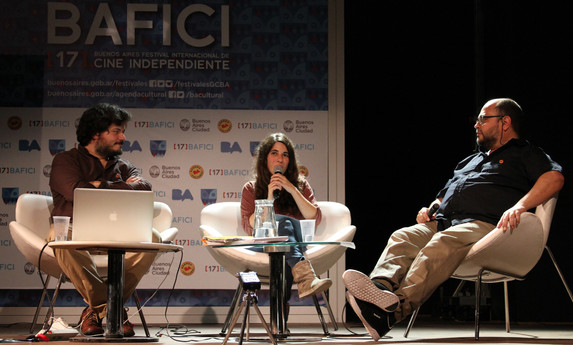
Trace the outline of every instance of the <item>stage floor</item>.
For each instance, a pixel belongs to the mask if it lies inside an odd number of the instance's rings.
[[[500,344],[573,344],[573,324],[567,323],[538,323],[512,324],[511,333],[506,333],[503,322],[484,322],[481,326],[479,342],[474,340],[474,324],[470,322],[459,322],[425,319],[418,319],[408,338],[404,338],[406,323],[398,325],[388,333],[386,337],[375,342],[370,338],[361,324],[339,325],[339,330],[333,330],[329,324],[329,336],[325,336],[319,324],[289,324],[290,337],[278,343],[311,344],[356,344],[360,345],[381,343],[392,344],[406,344],[410,345],[419,344],[464,344],[469,343]],[[187,325],[170,325],[169,330],[163,325],[150,325],[151,337],[158,339],[150,344],[172,344],[181,343],[204,344],[222,344],[225,337],[220,335],[221,325],[213,324],[191,324]],[[23,341],[30,336],[29,330],[30,324],[14,324],[10,325],[0,325],[0,338],[5,342]],[[47,336],[51,343],[79,344],[79,341],[70,341],[70,338],[78,336],[76,330],[72,327],[68,329],[57,330]],[[250,329],[250,340],[243,339],[243,344],[270,343],[263,328],[259,325],[253,325]],[[238,344],[241,327],[237,324],[227,343],[232,344]],[[138,341],[145,336],[144,331],[141,325],[136,325],[136,337],[131,340]],[[105,344],[120,344],[131,341],[127,337],[125,341],[111,342]]]

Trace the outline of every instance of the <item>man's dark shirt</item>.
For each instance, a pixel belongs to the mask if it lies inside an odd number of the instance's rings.
[[[503,213],[523,197],[530,190],[541,175],[552,170],[562,172],[562,167],[554,161],[539,148],[522,139],[513,139],[506,144],[489,155],[481,152],[472,155],[460,162],[454,171],[454,175],[436,197],[443,199],[436,216],[440,224],[439,229],[442,230],[447,227],[471,221],[478,220],[493,224],[497,224]]]
[[[53,159],[49,183],[53,198],[54,208],[51,215],[68,216],[72,217],[73,211],[73,194],[75,188],[95,188],[89,181],[101,181],[99,189],[149,190],[151,190],[151,184],[144,179],[138,183],[126,183],[125,181],[131,176],[139,176],[139,172],[134,165],[127,161],[120,159],[116,156],[109,159],[105,169],[98,158],[92,155],[82,146],[78,146],[78,148],[59,153]]]

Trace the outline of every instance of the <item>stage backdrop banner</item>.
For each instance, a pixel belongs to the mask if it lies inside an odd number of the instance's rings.
[[[135,118],[128,125],[123,157],[135,164],[152,184],[157,201],[166,202],[174,212],[173,225],[180,230],[176,243],[184,247],[181,266],[170,269],[179,271],[177,289],[234,289],[237,281],[213,260],[201,245],[199,228],[201,209],[212,202],[239,201],[243,184],[252,178],[253,153],[259,141],[272,132],[285,132],[295,143],[302,170],[312,185],[319,200],[328,200],[329,115],[328,106],[328,0],[306,0],[294,2],[264,1],[181,1],[173,3],[139,0],[124,2],[78,0],[56,1],[30,1],[0,4],[3,29],[0,36],[2,42],[0,100],[0,181],[3,202],[0,206],[0,275],[0,289],[37,289],[42,285],[33,264],[27,262],[12,243],[8,223],[14,219],[14,206],[21,193],[51,194],[48,184],[53,156],[77,146],[75,131],[78,120],[85,109],[99,102],[116,103],[131,112]],[[166,277],[169,264],[179,265],[179,258],[164,254],[157,261],[139,287],[153,289]],[[171,287],[172,281],[163,284],[164,290]]]

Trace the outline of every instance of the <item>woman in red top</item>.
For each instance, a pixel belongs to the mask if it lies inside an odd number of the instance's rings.
[[[247,234],[253,235],[255,200],[260,199],[274,200],[274,208],[278,224],[278,234],[282,236],[289,236],[289,242],[302,242],[299,220],[304,219],[315,219],[317,226],[320,222],[322,215],[309,183],[300,175],[293,143],[287,136],[281,133],[275,133],[270,135],[261,142],[257,150],[257,155],[255,163],[255,180],[247,182],[243,187],[241,203],[241,215],[243,228]],[[290,294],[290,288],[293,282],[297,283],[299,298],[319,293],[328,289],[333,282],[329,279],[319,279],[316,275],[309,260],[305,260],[303,253],[305,249],[298,246],[292,246],[290,253],[286,253],[286,262],[292,268],[286,272],[287,284],[287,301]],[[284,173],[274,173],[279,165]]]

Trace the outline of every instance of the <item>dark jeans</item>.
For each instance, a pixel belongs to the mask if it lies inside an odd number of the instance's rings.
[[[300,224],[299,220],[283,215],[276,215],[275,218],[278,223],[278,236],[288,236],[288,242],[302,242],[302,237]],[[306,249],[306,246],[290,246],[290,251],[285,254],[285,260],[290,269],[286,269],[285,275],[286,285],[286,294],[285,299],[287,302],[290,298],[293,281],[292,271],[291,268],[304,258],[303,254]],[[249,248],[249,250],[260,252],[264,252],[264,248]]]

